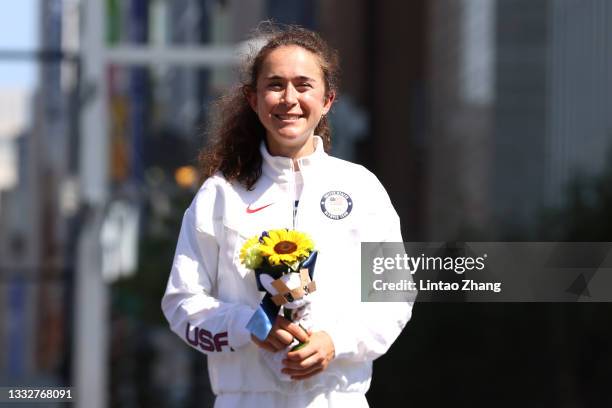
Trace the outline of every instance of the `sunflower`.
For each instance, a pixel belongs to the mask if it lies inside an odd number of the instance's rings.
[[[253,270],[259,267],[262,263],[263,259],[260,248],[261,245],[259,240],[259,236],[254,236],[245,242],[240,251],[240,259],[243,264],[248,268]]]
[[[271,230],[262,235],[259,248],[262,255],[268,259],[269,264],[274,266],[283,264],[288,265],[293,265],[306,259],[314,249],[314,245],[310,238],[305,234],[294,230],[280,229],[278,230]]]

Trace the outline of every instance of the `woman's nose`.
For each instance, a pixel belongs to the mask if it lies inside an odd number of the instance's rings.
[[[283,94],[283,101],[287,104],[293,105],[293,104],[297,103],[297,91],[293,85],[293,84],[289,83],[286,87]]]

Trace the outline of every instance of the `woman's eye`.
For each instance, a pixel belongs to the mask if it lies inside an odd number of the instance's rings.
[[[301,83],[297,85],[297,88],[305,89],[309,89],[312,88],[311,84],[307,83]]]
[[[275,90],[279,90],[282,89],[282,84],[278,83],[272,83],[268,85],[268,88]]]

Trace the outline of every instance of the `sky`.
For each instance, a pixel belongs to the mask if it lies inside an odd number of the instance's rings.
[[[31,50],[36,49],[38,34],[38,5],[41,0],[16,0],[4,2],[2,10],[0,14],[0,50]],[[6,59],[0,59],[0,87],[20,87],[32,88],[35,84],[37,72],[35,63],[31,61],[8,62]]]

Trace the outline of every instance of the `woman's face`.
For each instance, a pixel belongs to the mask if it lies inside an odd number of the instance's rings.
[[[328,112],[334,99],[334,94],[327,96],[323,76],[318,56],[299,46],[281,46],[270,52],[264,60],[257,81],[256,92],[249,93],[249,103],[255,111],[266,130],[267,145],[272,155],[298,158],[312,153],[314,147],[312,141],[314,131],[322,116]]]

